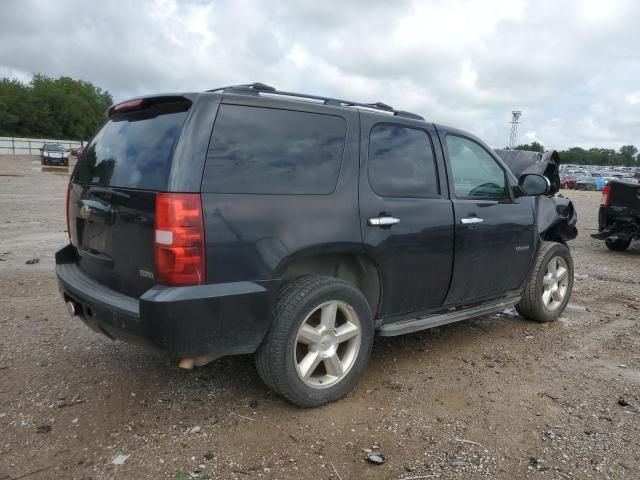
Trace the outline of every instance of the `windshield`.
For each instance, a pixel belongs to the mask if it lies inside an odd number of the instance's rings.
[[[64,147],[60,145],[45,144],[44,146],[44,150],[47,151],[58,151],[56,152],[64,151]]]

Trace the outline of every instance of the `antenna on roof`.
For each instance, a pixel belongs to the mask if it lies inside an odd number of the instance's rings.
[[[231,85],[217,88],[208,90],[205,91],[210,92],[214,92],[223,91],[231,89],[243,88],[252,89],[257,91],[274,92],[276,91],[275,87],[270,86],[266,84],[259,82],[255,82],[251,84],[245,84]]]
[[[251,88],[255,90],[270,92],[276,92],[276,88],[266,84],[259,82],[255,82],[255,83],[247,85],[246,86]]]

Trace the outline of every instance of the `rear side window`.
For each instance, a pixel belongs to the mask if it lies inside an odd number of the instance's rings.
[[[263,194],[329,194],[335,190],[343,154],[346,134],[346,124],[343,118],[336,116],[294,111],[232,105],[222,105],[217,116],[206,163],[202,191],[217,193]]]
[[[152,106],[142,111],[118,115],[106,122],[89,144],[78,162],[74,175],[75,182],[117,187],[156,190],[166,190],[171,166],[171,160],[174,147],[179,137],[190,103],[183,102],[179,104],[173,103]]]
[[[368,171],[370,185],[377,194],[384,197],[398,197],[435,196],[439,195],[439,187],[431,140],[425,131],[405,127],[390,125],[376,125],[370,133]]]

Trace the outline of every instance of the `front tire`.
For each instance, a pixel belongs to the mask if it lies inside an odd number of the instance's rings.
[[[614,239],[612,238],[605,239],[605,244],[609,250],[616,251],[625,251],[629,246],[631,242],[631,238],[627,239],[617,238]]]
[[[549,322],[557,320],[563,312],[570,298],[574,279],[574,266],[569,249],[563,244],[552,242],[544,242],[536,261],[531,277],[523,289],[521,301],[516,305],[516,309],[520,315],[530,320],[541,322]]]
[[[352,285],[340,279],[326,276],[313,275],[296,279],[283,288],[277,301],[272,325],[255,357],[258,373],[268,386],[296,405],[307,407],[315,407],[339,399],[353,389],[368,361],[373,343],[374,332],[371,309],[362,293]]]

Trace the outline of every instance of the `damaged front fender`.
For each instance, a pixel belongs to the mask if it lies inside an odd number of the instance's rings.
[[[543,240],[559,242],[563,243],[576,238],[578,233],[576,225],[577,223],[577,213],[571,200],[561,195],[556,196],[541,196],[536,198],[536,213],[537,231]]]
[[[571,200],[561,195],[556,195],[560,188],[560,182],[559,169],[561,161],[558,152],[554,150],[542,153],[516,150],[495,150],[517,178],[526,173],[532,173],[543,175],[550,181],[550,195],[536,197],[536,211],[537,231],[542,239],[552,241],[564,243],[577,237],[578,232],[576,227],[577,219],[577,214]]]

